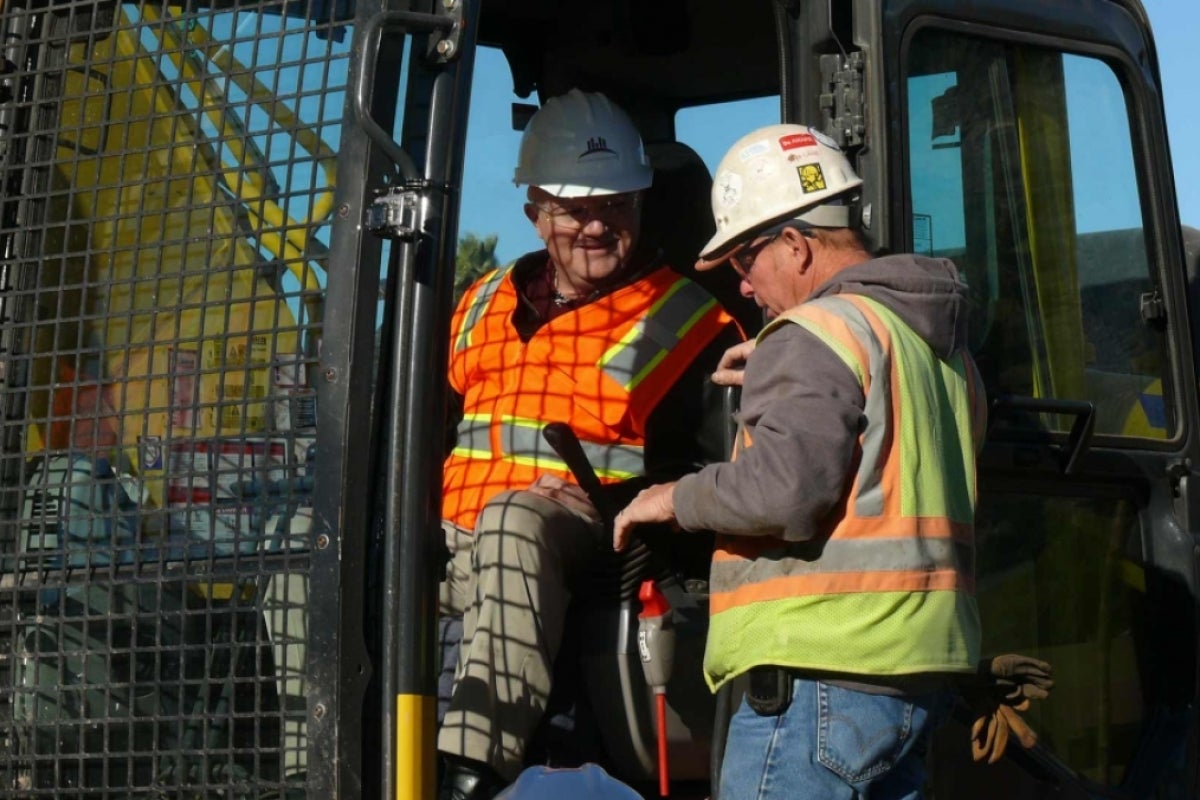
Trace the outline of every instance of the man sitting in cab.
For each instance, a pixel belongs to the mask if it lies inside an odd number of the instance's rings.
[[[546,246],[484,276],[466,291],[452,320],[449,380],[459,412],[455,444],[445,464],[443,518],[451,560],[440,598],[442,615],[463,615],[463,634],[454,689],[437,742],[447,766],[439,797],[456,800],[491,797],[521,772],[527,745],[546,708],[569,601],[581,570],[606,546],[597,508],[541,434],[547,422],[569,423],[615,507],[647,484],[672,478],[722,458],[723,420],[718,390],[708,379],[724,351],[742,338],[730,315],[702,288],[638,248],[642,200],[654,177],[639,135],[628,115],[603,95],[573,90],[549,100],[530,120],[521,142],[514,183],[528,187],[524,211]]]

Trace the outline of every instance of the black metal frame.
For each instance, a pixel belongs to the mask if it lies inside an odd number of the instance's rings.
[[[358,796],[377,779],[363,774],[363,713],[371,664],[364,638],[364,587],[373,501],[370,451],[376,441],[371,420],[380,416],[367,391],[375,375],[375,310],[379,295],[381,242],[363,232],[361,223],[376,176],[388,172],[388,163],[363,129],[349,123],[355,100],[349,89],[366,66],[352,53],[337,159],[338,177],[328,248],[317,255],[329,276],[322,318],[307,318],[307,328],[324,334],[318,360],[307,363],[318,400],[315,459],[305,478],[281,490],[289,498],[311,495],[313,527],[295,549],[260,554],[163,556],[148,564],[141,543],[128,548],[141,554],[134,562],[102,566],[89,560],[108,547],[89,544],[87,563],[64,574],[48,557],[27,588],[17,588],[15,549],[28,485],[25,451],[28,374],[35,346],[31,334],[47,227],[37,214],[51,192],[46,183],[35,184],[36,172],[54,169],[54,108],[40,87],[55,76],[54,67],[43,63],[51,42],[39,26],[46,14],[66,15],[80,40],[102,40],[104,24],[92,16],[93,10],[115,19],[115,4],[78,4],[24,9],[7,4],[2,22],[8,37],[2,42],[9,60],[0,71],[0,124],[5,136],[0,223],[0,330],[4,383],[0,477],[0,544],[4,549],[2,630],[6,653],[0,671],[0,708],[5,709],[6,751],[0,755],[0,796],[31,797],[38,789],[19,776],[33,757],[49,770],[43,792],[61,791],[80,781],[66,774],[83,760],[68,752],[19,750],[11,705],[35,695],[15,683],[13,642],[29,625],[16,600],[46,607],[64,586],[112,597],[124,590],[158,598],[143,611],[121,612],[97,629],[92,621],[99,608],[59,599],[55,619],[98,631],[96,656],[112,671],[126,659],[170,659],[172,648],[161,631],[148,640],[117,641],[151,625],[151,609],[161,618],[173,615],[208,641],[200,661],[180,672],[185,685],[200,685],[206,693],[228,684],[242,694],[224,701],[235,719],[254,719],[261,711],[308,726],[304,744],[309,767],[301,787],[274,777],[208,772],[179,781],[198,791],[290,793],[300,789],[313,798]],[[271,709],[270,634],[261,627],[263,601],[240,587],[263,584],[272,575],[295,575],[308,581],[307,598],[286,600],[307,619],[306,709]],[[282,16],[298,14],[326,37],[349,21],[357,38],[384,10],[381,4],[365,0],[355,5],[352,18],[333,19],[331,5],[221,4],[223,12],[237,8]],[[389,125],[395,111],[399,74],[398,47],[390,47],[370,81],[376,118]],[[133,789],[107,767],[88,795],[121,797],[172,785],[171,753],[151,747],[155,786]],[[271,759],[267,735],[247,744],[257,762]],[[88,647],[58,643],[50,652],[54,664]],[[251,113],[221,108],[222,121],[251,126]],[[180,725],[172,714],[157,710],[147,722],[158,727]],[[243,680],[233,669],[234,660],[253,654],[250,677]],[[177,67],[159,66],[167,71],[168,91],[183,91]],[[159,65],[188,51],[168,48]],[[19,135],[33,126],[44,132],[41,137]],[[128,618],[131,633],[114,626]],[[224,600],[218,586],[232,586]],[[230,136],[220,146],[243,140]],[[187,11],[203,18],[205,9]],[[406,40],[398,33],[388,44]],[[187,747],[208,746],[199,739]]]

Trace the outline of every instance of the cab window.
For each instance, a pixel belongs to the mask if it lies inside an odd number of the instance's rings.
[[[912,246],[920,254],[951,258],[968,280],[973,303],[969,342],[993,398],[1006,395],[1049,401],[1084,401],[1095,405],[1095,432],[1117,445],[1169,439],[1178,425],[1163,383],[1169,367],[1164,332],[1140,310],[1157,286],[1146,244],[1129,104],[1115,71],[1099,59],[926,28],[912,38],[906,58],[906,120]],[[1056,686],[1049,699],[1032,707],[1028,717],[1043,747],[1085,779],[1143,798],[1164,772],[1182,768],[1194,674],[1191,639],[1170,633],[1190,630],[1191,601],[1146,557],[1144,500],[1135,475],[1120,485],[1095,486],[1038,478],[998,480],[983,467],[976,518],[976,593],[983,625],[983,656],[1025,652],[1053,663]],[[1066,431],[1073,418],[1042,411],[1035,401],[1024,415],[993,414],[990,439]]]
[[[1156,285],[1147,249],[1129,111],[1120,82],[1110,66],[1095,58],[926,30],[916,36],[908,49],[907,125],[913,248],[918,253],[952,258],[969,281],[974,304],[970,335],[972,348],[992,394],[1095,403],[1096,434],[1159,440],[1172,437],[1177,423],[1163,382],[1167,371],[1166,341],[1160,324],[1147,313]],[[1070,417],[1034,413],[1022,419],[995,419],[992,426],[1061,431],[1069,429]]]

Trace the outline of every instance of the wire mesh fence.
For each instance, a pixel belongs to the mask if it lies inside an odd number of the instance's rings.
[[[304,792],[306,784],[310,553],[317,419],[311,376],[320,350],[337,150],[350,49],[349,26],[330,18],[332,4],[231,2],[215,8],[147,3],[64,3],[28,5],[6,2],[0,26],[0,387],[0,714],[5,732],[0,767],[0,796],[282,797]]]

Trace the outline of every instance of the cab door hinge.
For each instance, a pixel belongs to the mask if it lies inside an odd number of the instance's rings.
[[[863,51],[854,51],[846,55],[832,54],[822,55],[819,60],[822,83],[822,91],[819,100],[823,121],[823,130],[834,138],[843,149],[863,144],[866,129],[863,85],[865,66],[865,56]]]
[[[364,226],[368,231],[381,238],[405,241],[414,241],[419,234],[417,220],[422,195],[430,187],[424,180],[391,187],[373,201],[366,211]]]

